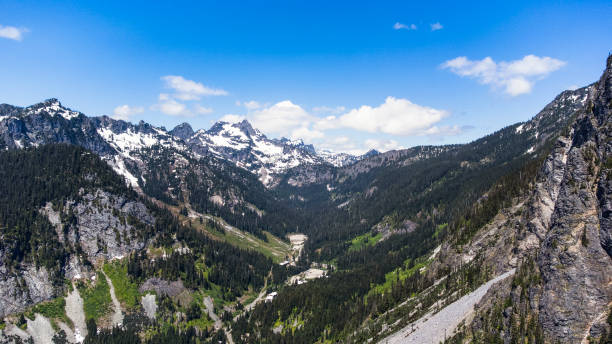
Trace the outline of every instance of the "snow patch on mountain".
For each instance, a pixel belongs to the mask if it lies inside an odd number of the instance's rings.
[[[130,152],[147,147],[150,147],[159,142],[152,134],[145,134],[133,131],[132,128],[128,128],[126,132],[114,133],[110,128],[100,128],[96,131],[121,154],[127,157],[130,157]]]
[[[523,132],[523,130],[524,124],[519,125],[515,130],[515,133],[519,134]]]
[[[106,161],[116,173],[124,177],[130,186],[137,188],[138,186],[138,178],[133,175],[133,174],[129,172],[125,165],[123,158],[117,155],[116,156],[106,159]]]
[[[62,106],[60,102],[56,99],[50,99],[36,106],[30,107],[26,109],[26,115],[38,114],[42,113],[46,113],[53,117],[58,115],[68,120],[78,117],[80,114],[79,112],[73,111]]]
[[[316,152],[319,156],[327,162],[337,167],[341,167],[349,165],[357,161],[359,157],[346,153],[337,153],[327,150],[320,150]]]
[[[166,147],[171,147],[177,150],[182,151],[186,149],[185,145],[183,143],[179,142],[165,131],[161,129],[153,127],[150,132],[137,131],[135,128],[129,127],[124,131],[116,132],[107,127],[102,127],[97,130],[98,134],[107,142],[119,153],[123,156],[129,158],[133,158],[132,153],[145,148],[149,148],[155,145],[160,145]]]
[[[238,166],[242,167],[259,176],[262,183],[267,186],[271,185],[275,180],[274,175],[280,174],[291,168],[304,164],[321,164],[326,162],[315,154],[312,146],[306,145],[300,140],[270,139],[258,130],[253,128],[248,121],[236,123],[230,123],[221,121],[216,123],[208,130],[199,130],[190,138],[185,141],[196,151],[208,151],[221,158],[232,161]]]

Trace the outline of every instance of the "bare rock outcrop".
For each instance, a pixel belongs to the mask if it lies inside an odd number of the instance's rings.
[[[610,222],[610,179],[611,167],[608,162],[612,157],[612,145],[610,141],[612,110],[610,106],[612,99],[612,57],[608,57],[606,71],[597,85],[593,88],[589,103],[579,114],[574,127],[575,131],[564,178],[549,230],[542,246],[538,262],[543,278],[543,289],[539,319],[545,332],[551,337],[565,343],[583,342],[591,334],[597,335],[607,314],[612,297],[612,257],[609,252]]]

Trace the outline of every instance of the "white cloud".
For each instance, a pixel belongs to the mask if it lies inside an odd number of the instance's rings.
[[[288,100],[285,100],[277,103],[269,107],[255,111],[248,116],[254,126],[266,133],[277,134],[283,136],[298,128],[306,126],[314,120],[315,118],[309,114],[301,107]]]
[[[364,153],[367,151],[367,147],[359,146],[352,140],[346,136],[339,136],[337,137],[333,137],[326,140],[317,145],[317,149],[320,149],[335,152],[343,152],[355,155],[359,155]]]
[[[253,126],[272,136],[285,136],[294,139],[301,138],[308,142],[325,138],[325,131],[336,129],[353,129],[361,132],[380,133],[403,136],[414,135],[426,135],[450,132],[448,130],[434,125],[448,115],[446,111],[418,105],[401,98],[387,97],[384,103],[375,107],[365,105],[347,112],[339,116],[331,115],[324,117],[314,116],[298,105],[288,100],[279,102],[271,106],[250,112],[246,116]],[[347,111],[342,107],[332,109],[336,111]],[[235,119],[236,115],[227,115],[229,119]],[[355,149],[364,147],[352,147]]]
[[[505,83],[505,92],[513,96],[529,93],[531,92],[533,85],[530,81],[523,77],[515,77],[508,79]]]
[[[115,108],[113,112],[114,114],[112,117],[115,119],[127,121],[129,117],[135,114],[143,113],[145,108],[141,107],[131,107],[128,105],[120,105]]]
[[[403,29],[408,30],[417,30],[417,26],[414,24],[407,25],[399,22],[396,22],[393,26],[394,29],[397,30]]]
[[[435,125],[448,115],[445,111],[415,104],[406,99],[401,98],[387,97],[383,103],[374,107],[366,105],[348,111],[343,107],[330,108],[326,107],[315,107],[312,111],[344,113],[337,115],[330,115],[323,117],[313,115],[299,105],[287,100],[249,112],[245,116],[230,114],[223,116],[221,120],[231,122],[235,122],[247,119],[252,123],[254,127],[273,137],[287,137],[293,139],[301,139],[307,142],[316,144],[319,148],[356,154],[362,154],[366,151],[373,148],[381,150],[399,149],[403,147],[395,140],[371,140],[367,142],[361,141],[357,143],[345,136],[334,136],[328,137],[327,130],[353,130],[357,132],[379,133],[391,135],[405,136],[412,135],[453,135],[459,128]]]
[[[11,26],[4,26],[0,25],[0,37],[3,38],[11,39],[17,41],[21,41],[23,38],[23,34],[27,32],[28,32],[28,30],[24,28],[19,28]]]
[[[305,126],[303,126],[292,131],[290,138],[294,140],[297,139],[301,139],[305,141],[306,142],[311,142],[316,139],[320,139],[324,137],[324,133],[318,130],[312,130]]]
[[[226,114],[219,119],[219,121],[222,121],[230,123],[237,123],[242,121],[247,118],[246,117],[241,115],[231,114]]]
[[[314,128],[315,128],[319,130],[325,130],[334,129],[339,127],[337,116],[332,115],[322,118],[317,118],[313,124]]]
[[[191,117],[198,115],[206,115],[212,113],[214,109],[205,107],[199,104],[195,104],[190,109],[186,104],[176,101],[175,99],[164,97],[160,94],[160,102],[150,107],[152,111],[158,111],[164,114],[172,116],[176,116]]]
[[[548,57],[540,57],[532,55],[527,55],[521,59],[508,62],[504,61],[497,63],[489,57],[479,60],[472,61],[463,56],[444,62],[440,67],[444,69],[449,69],[454,73],[460,76],[474,78],[481,84],[490,85],[496,88],[502,88],[505,93],[514,96],[531,92],[535,81],[545,77],[552,72],[557,70],[564,66],[566,62],[556,59]]]
[[[152,106],[151,109],[155,111],[159,111],[165,114],[173,116],[191,116],[191,113],[187,109],[186,104],[180,103],[173,99],[166,99],[168,100],[163,100],[159,103]]]
[[[378,132],[395,135],[422,135],[428,129],[448,115],[445,111],[415,104],[406,99],[401,98],[387,97],[384,103],[377,107],[373,107],[364,105],[357,109],[352,110],[338,118],[337,122],[341,127],[350,128],[362,131],[374,133]]]
[[[236,101],[236,105],[239,106],[243,106],[248,110],[255,110],[260,108],[264,105],[256,101],[252,100],[250,101],[243,102],[241,103],[240,101]]]
[[[214,109],[205,107],[199,104],[195,104],[194,107],[194,112],[197,114],[206,115],[204,114],[209,114],[213,112],[213,110]]]
[[[221,96],[226,95],[229,93],[222,89],[214,89],[203,85],[202,83],[186,79],[181,76],[168,75],[160,78],[166,82],[166,87],[174,90],[175,92],[174,96],[178,99],[183,100],[199,100],[203,96]]]
[[[330,107],[326,106],[318,106],[320,107],[315,107],[311,110],[315,113],[322,114],[340,114],[344,112],[346,108],[343,106]]]
[[[395,140],[391,139],[373,139],[359,140],[359,144],[353,139],[346,136],[339,136],[337,137],[331,137],[316,145],[318,150],[319,149],[335,152],[343,152],[355,155],[361,155],[372,149],[375,149],[379,151],[384,152],[391,150],[403,149],[406,148]]]
[[[396,150],[406,148],[394,140],[382,140],[372,139],[368,139],[365,141],[365,145],[367,148],[367,150],[376,149],[377,151],[384,152],[392,150]]]
[[[465,128],[456,125],[452,126],[434,126],[428,129],[424,132],[426,135],[435,136],[447,136],[458,135],[463,133]]]
[[[431,24],[430,25],[431,31],[435,31],[443,29],[443,25],[438,22],[435,23]]]

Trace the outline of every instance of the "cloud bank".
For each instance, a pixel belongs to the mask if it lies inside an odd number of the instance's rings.
[[[186,79],[182,76],[168,75],[161,78],[166,83],[166,87],[174,90],[175,92],[174,97],[183,100],[200,100],[202,96],[223,96],[228,95],[228,92],[222,89],[216,89],[205,86],[202,83]]]
[[[495,62],[492,58],[486,57],[481,60],[469,60],[467,57],[463,56],[444,62],[440,67],[444,69],[448,69],[452,72],[462,77],[466,77],[476,79],[480,84],[489,85],[496,89],[502,89],[503,92],[511,96],[516,96],[531,92],[536,81],[545,77],[564,66],[566,62],[549,57],[540,57],[533,55],[528,55],[519,60]]]
[[[128,105],[120,105],[115,108],[113,112],[114,115],[112,117],[115,119],[121,120],[128,121],[130,116],[137,114],[143,113],[145,108],[141,107],[131,107]]]
[[[299,105],[289,100],[284,100],[271,105],[250,110],[246,115],[227,114],[221,120],[232,122],[237,122],[246,119],[250,121],[254,127],[269,135],[277,137],[285,136],[294,139],[302,139],[307,142],[315,143],[319,148],[360,154],[370,149],[376,149],[382,151],[403,148],[396,140],[375,138],[364,139],[357,143],[340,132],[348,130],[376,135],[411,136],[423,136],[456,135],[462,132],[461,126],[440,126],[436,124],[449,115],[447,111],[416,104],[404,98],[387,97],[384,102],[376,106],[365,105],[348,110],[341,106],[335,107],[322,106],[313,108],[311,113]],[[332,135],[328,135],[331,130],[337,131]],[[239,104],[246,107],[246,102]]]
[[[198,101],[205,96],[223,96],[228,95],[228,92],[222,89],[215,89],[204,85],[200,82],[187,79],[181,76],[173,75],[169,75],[161,77],[166,89],[170,89],[174,93],[160,93],[158,97],[158,103],[149,107],[153,111],[157,111],[170,116],[179,116],[190,117],[198,115],[206,115],[212,113],[213,109],[196,103],[188,106],[186,102]]]

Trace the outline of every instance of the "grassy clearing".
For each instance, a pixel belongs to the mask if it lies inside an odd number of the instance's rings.
[[[30,319],[34,320],[36,313],[40,314],[51,320],[53,325],[53,320],[60,320],[65,323],[70,325],[72,323],[65,313],[65,299],[62,297],[60,297],[55,299],[35,305],[30,310],[25,313],[25,316]]]
[[[191,326],[198,327],[196,328],[202,329],[206,329],[211,327],[215,324],[214,323],[207,315],[203,310],[202,313],[202,317],[198,319],[193,319],[187,322],[186,327],[187,329]]]
[[[448,226],[448,223],[444,223],[439,225],[438,225],[434,234],[434,237],[437,238],[438,238],[439,234]]]
[[[201,316],[197,319],[193,319],[187,322],[187,327],[192,326],[199,327],[197,328],[203,329],[208,328],[214,325],[214,322],[209,317],[206,312],[203,300],[206,295],[202,291],[197,291],[192,294],[193,298],[193,302],[200,308],[201,312]]]
[[[95,285],[89,287],[79,280],[77,287],[84,302],[84,308],[86,319],[93,319],[97,320],[106,314],[109,310],[112,302],[110,294],[110,288],[104,276],[101,272],[98,272]]]
[[[417,258],[411,265],[411,260],[409,259],[405,261],[403,266],[395,269],[385,275],[385,282],[381,284],[374,286],[368,293],[366,297],[377,294],[382,294],[390,291],[394,283],[396,283],[399,281],[403,281],[407,278],[413,275],[416,271],[421,269],[427,266],[431,262],[425,257]]]
[[[115,261],[107,263],[103,266],[104,271],[111,280],[114,287],[116,296],[125,308],[130,309],[138,307],[140,295],[137,284],[132,282],[129,277],[127,271],[127,260],[122,260],[120,261]]]
[[[197,219],[188,218],[181,215],[179,217],[182,223],[197,229],[208,232],[212,237],[226,242],[237,247],[244,249],[251,249],[263,254],[277,263],[284,261],[292,253],[291,246],[286,242],[264,230],[267,240],[267,242],[251,234],[232,227],[232,229],[227,229],[221,232],[206,225],[206,221],[201,222]],[[223,228],[227,225],[221,218],[214,218],[214,220],[222,224]]]
[[[286,333],[290,331],[293,335],[297,329],[303,327],[304,323],[301,312],[296,309],[294,309],[289,317],[284,321],[277,319],[273,327],[277,327],[282,325],[282,333]]]
[[[351,240],[351,246],[349,247],[349,251],[359,250],[368,246],[372,246],[379,242],[382,238],[382,233],[378,233],[374,235],[369,232],[356,237]]]

